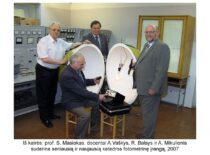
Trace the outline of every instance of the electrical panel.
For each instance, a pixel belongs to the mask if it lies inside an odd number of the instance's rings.
[[[15,73],[21,75],[26,76],[35,72],[36,59],[37,55],[37,44],[40,39],[44,36],[45,36],[45,27],[37,26],[15,26],[14,29],[14,62],[16,66],[19,65],[18,69],[17,67]]]
[[[60,38],[61,38],[68,42],[74,42],[75,36],[75,35],[78,30],[73,28],[62,28],[60,32]]]
[[[82,41],[83,36],[84,36],[90,33],[90,29],[86,29],[74,28],[62,28],[60,34],[60,38],[61,38],[68,42],[78,42]],[[105,35],[107,37],[107,41],[109,42],[111,35],[111,31],[109,30],[101,30],[101,33]]]
[[[15,116],[25,113],[28,111],[32,111],[32,107],[36,107],[37,110],[36,100],[35,85],[35,69],[37,54],[37,44],[40,39],[46,35],[45,27],[39,26],[14,26],[14,93],[14,104]],[[28,110],[22,110],[26,108]]]

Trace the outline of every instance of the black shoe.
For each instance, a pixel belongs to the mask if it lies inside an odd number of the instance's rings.
[[[143,138],[142,134],[138,134],[134,137],[137,139],[143,139],[142,136]]]
[[[59,119],[62,118],[58,115],[53,115],[49,118],[52,119]]]
[[[91,126],[91,131],[94,132],[99,132],[100,128],[98,124],[94,125]]]
[[[50,120],[46,119],[41,119],[42,123],[48,128],[52,128],[53,126],[52,122]]]
[[[150,137],[143,136],[143,134],[138,134],[134,137],[136,137],[136,139],[154,139],[154,136],[153,135]]]

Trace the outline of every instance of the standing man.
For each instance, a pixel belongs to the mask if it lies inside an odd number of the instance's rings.
[[[85,138],[88,128],[90,120],[91,118],[91,122],[93,128],[100,124],[99,123],[100,119],[99,105],[99,101],[105,100],[105,95],[100,94],[100,95],[88,91],[86,87],[100,83],[100,79],[94,78],[96,79],[86,79],[82,71],[85,65],[85,59],[83,55],[79,53],[75,53],[77,54],[72,55],[70,59],[70,63],[63,72],[61,76],[60,83],[62,91],[62,104],[64,104],[65,109],[77,115],[78,119],[78,120],[75,133],[75,138],[77,139],[81,139]],[[87,111],[86,112],[85,107],[92,107],[92,111]]]
[[[101,51],[104,57],[107,57],[108,53],[108,44],[106,36],[100,33],[101,25],[101,23],[99,21],[96,20],[92,21],[90,25],[91,31],[92,32],[83,37],[83,41],[87,40],[91,43],[97,46]]]
[[[65,51],[73,47],[80,45],[82,43],[68,43],[63,40],[58,38],[60,34],[60,30],[61,28],[59,24],[57,23],[52,23],[49,27],[49,34],[41,39],[40,40],[37,45],[37,50],[38,58],[37,56],[36,75],[36,92],[40,118],[42,122],[46,127],[50,128],[54,127],[51,121],[53,119],[58,119],[61,117],[54,114],[54,104],[55,96],[57,88],[58,74],[58,69],[59,65],[64,64],[68,61],[64,58],[65,52]]]
[[[144,126],[143,133],[142,135],[138,135],[137,138],[144,139],[153,139],[156,125],[157,115],[159,110],[159,106],[161,98],[161,95],[167,91],[167,73],[169,65],[170,55],[170,51],[169,47],[165,43],[161,42],[158,38],[159,33],[158,32],[157,26],[153,25],[148,25],[145,30],[145,37],[147,41],[136,63],[135,67],[134,84],[137,88],[137,91],[139,96],[142,109]]]

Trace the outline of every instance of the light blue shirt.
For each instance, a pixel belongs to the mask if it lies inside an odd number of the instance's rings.
[[[48,57],[59,61],[63,59],[65,54],[65,51],[70,49],[70,48],[72,45],[72,43],[69,43],[63,40],[64,39],[57,38],[57,40],[54,40],[50,35],[44,36],[46,37],[41,38],[37,45],[37,55],[38,55],[37,59],[37,63],[38,63],[42,66],[46,67],[47,68],[54,69],[58,68],[59,65],[57,64],[49,64],[42,61],[41,58],[45,58]]]

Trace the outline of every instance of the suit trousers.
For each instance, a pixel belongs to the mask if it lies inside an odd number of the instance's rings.
[[[145,139],[154,139],[154,134],[156,126],[157,116],[159,109],[160,102],[161,96],[159,95],[150,96],[140,95],[140,103],[142,108],[143,120],[143,128],[144,126],[142,137],[140,138]]]
[[[75,139],[84,139],[87,133],[89,124],[90,122],[91,113],[87,111],[86,111],[84,107],[79,107],[71,109],[66,109],[77,115],[78,118],[77,123],[76,129],[75,132]]]
[[[49,69],[38,64],[36,66],[36,86],[37,102],[39,109],[40,120],[41,119],[49,119],[53,116],[54,112],[54,105],[55,97],[57,89],[58,73],[58,69]]]
[[[100,124],[100,116],[99,103],[91,101],[87,102],[86,106],[88,107],[92,107],[91,112],[91,127],[95,127]]]
[[[87,101],[84,107],[80,107],[72,108],[68,107],[68,105],[64,105],[65,109],[77,115],[78,119],[77,125],[75,133],[75,138],[78,139],[84,139],[87,133],[89,124],[91,119],[91,127],[96,127],[94,126],[99,125],[100,121],[100,114],[99,107],[99,103],[91,101]],[[84,109],[88,107],[92,107],[91,111],[90,112]]]

